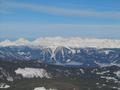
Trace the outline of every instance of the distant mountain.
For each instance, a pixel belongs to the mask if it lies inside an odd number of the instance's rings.
[[[54,37],[48,37],[44,38],[39,38],[35,40],[31,41],[28,40],[24,38],[21,38],[15,41],[11,41],[7,40],[0,42],[0,46],[4,47],[7,46],[20,46],[24,45],[22,46],[38,47],[46,47],[54,49],[54,48],[59,47],[79,48],[84,48],[88,47],[95,48],[120,48],[120,40],[116,40],[104,39],[98,39],[90,38],[92,39],[85,38],[73,37],[75,38],[70,38]]]
[[[57,65],[66,66],[70,66],[89,67],[103,67],[117,65],[115,66],[120,66],[120,41],[118,40],[97,39],[91,39],[73,38],[69,38],[71,39],[65,38],[58,37],[54,38],[40,38],[33,41],[29,41],[23,38],[20,39],[16,41],[12,42],[8,40],[1,42],[0,43],[0,60],[18,60],[33,61],[33,60],[38,62],[38,61],[42,63]]]

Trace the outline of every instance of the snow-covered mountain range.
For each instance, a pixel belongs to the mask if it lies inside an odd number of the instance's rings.
[[[28,46],[38,46],[38,47],[40,46],[45,47],[49,47],[53,48],[58,47],[64,47],[79,48],[91,47],[94,48],[120,48],[120,40],[103,39],[99,39],[91,38],[92,39],[84,38],[76,37],[72,38],[68,38],[56,37],[46,37],[44,38],[39,38],[32,41],[30,41],[24,38],[21,38],[15,41],[11,41],[7,40],[3,41],[0,42],[0,46],[19,46],[23,45]]]
[[[73,38],[66,38],[56,37],[54,38],[40,38],[33,41],[29,41],[23,38],[20,39],[12,42],[12,41],[7,40],[2,42],[0,42],[0,59],[3,60],[24,60],[26,61],[33,60],[49,64],[61,65],[66,66],[85,66],[89,67],[89,66],[93,67],[100,66],[100,67],[111,66],[115,65],[119,66],[120,64],[120,40],[116,40],[100,39],[91,39]]]
[[[95,84],[99,89],[106,87],[112,88],[112,90],[119,90],[120,80],[120,40],[97,39],[76,38],[66,38],[56,37],[54,38],[40,38],[33,41],[30,41],[23,38],[20,39],[15,41],[11,41],[7,40],[0,42],[0,83],[0,88],[13,88],[11,84],[9,83],[3,83],[6,82],[12,82],[16,80],[30,80],[30,78],[33,80],[42,79],[63,78],[67,77],[81,79],[81,78],[86,80],[86,78],[98,80]],[[36,88],[35,89],[35,90],[40,89],[42,88],[46,90],[46,88],[40,87]],[[103,83],[100,82],[102,81]],[[28,81],[27,84],[29,83]]]

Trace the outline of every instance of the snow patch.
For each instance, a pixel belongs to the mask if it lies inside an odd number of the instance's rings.
[[[70,61],[70,62],[65,63],[65,65],[83,65],[83,63],[78,62],[74,61]]]
[[[101,67],[105,67],[116,66],[120,67],[120,64],[116,64],[115,62],[106,64],[107,63],[99,63],[101,62],[94,61],[94,63]]]
[[[71,59],[67,59],[66,62],[67,63],[71,61]]]
[[[101,75],[111,72],[109,70],[107,71],[98,72],[95,74]]]
[[[115,72],[113,73],[116,74],[117,77],[120,78],[120,71]]]
[[[44,87],[37,87],[33,90],[56,90],[58,89],[53,89],[49,88],[51,89],[47,89]]]
[[[20,55],[24,55],[26,53],[22,52],[16,52]]]
[[[6,89],[11,87],[5,83],[0,83],[0,89]]]
[[[114,82],[118,82],[118,81],[115,77],[105,76],[101,76],[101,78],[108,80],[113,80]]]
[[[50,78],[46,70],[45,69],[33,68],[17,68],[19,69],[15,70],[15,73],[18,74],[22,75],[22,77],[27,78],[39,78],[37,77],[44,78]]]
[[[85,73],[83,69],[80,69],[81,73],[84,74]]]
[[[110,52],[110,50],[106,50],[104,51],[107,56]]]

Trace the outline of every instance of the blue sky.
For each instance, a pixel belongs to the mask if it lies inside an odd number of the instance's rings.
[[[0,0],[0,40],[7,39],[11,39],[11,40],[23,37],[30,39],[34,39],[38,37],[51,37],[55,36],[72,37],[82,37],[101,38],[105,38],[120,39],[120,0]]]

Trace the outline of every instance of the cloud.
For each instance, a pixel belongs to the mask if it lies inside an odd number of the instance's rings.
[[[120,12],[118,11],[98,11],[92,10],[74,9],[63,8],[57,7],[48,6],[35,4],[20,3],[15,2],[17,3],[13,2],[8,2],[6,3],[7,7],[14,9],[22,8],[23,9],[29,10],[40,13],[45,13],[53,15],[65,16],[70,17],[85,17],[100,18],[109,18],[116,19],[114,18],[119,19],[120,19]]]

